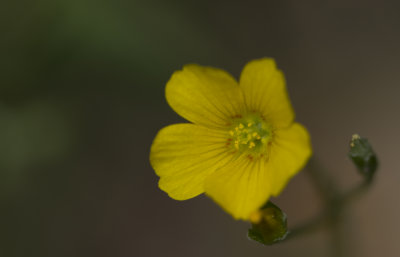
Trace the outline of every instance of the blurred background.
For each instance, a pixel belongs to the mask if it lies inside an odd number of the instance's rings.
[[[173,72],[189,62],[223,68],[238,77],[243,66],[250,60],[266,56],[274,57],[286,76],[289,92],[299,121],[311,132],[315,158],[329,170],[329,174],[342,189],[348,189],[361,180],[347,156],[351,135],[356,132],[370,140],[382,162],[373,187],[346,211],[341,224],[343,246],[348,256],[398,256],[400,249],[398,242],[400,207],[396,195],[400,194],[398,164],[399,131],[400,33],[400,4],[396,1],[227,1],[184,1],[68,0],[38,1],[18,0],[3,2],[0,9],[0,195],[0,255],[9,257],[146,256],[327,256],[331,250],[331,235],[325,229],[267,248],[245,238],[249,224],[235,221],[218,206],[204,196],[181,202],[172,200],[156,186],[158,179],[148,162],[150,145],[158,130],[166,125],[183,121],[168,106],[164,97],[165,84]],[[273,200],[288,214],[290,227],[309,219],[322,208],[322,203],[307,174],[302,171],[291,181],[281,196]]]

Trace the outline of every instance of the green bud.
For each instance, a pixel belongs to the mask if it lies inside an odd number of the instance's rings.
[[[371,146],[365,138],[361,138],[358,134],[354,134],[350,143],[350,147],[349,156],[360,172],[367,180],[371,181],[375,172],[377,168],[378,164],[377,158]]]
[[[266,245],[270,245],[278,242],[285,239],[288,233],[287,226],[287,217],[285,213],[281,211],[281,209],[270,201],[268,201],[261,209],[253,214],[250,218],[253,227],[248,230],[248,237],[253,240]]]

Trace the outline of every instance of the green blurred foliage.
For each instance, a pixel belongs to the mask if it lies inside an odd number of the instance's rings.
[[[3,42],[0,75],[0,104],[2,138],[8,139],[0,147],[2,153],[0,166],[7,172],[26,169],[31,162],[43,159],[44,152],[49,152],[46,161],[66,150],[65,142],[70,140],[69,135],[80,129],[81,119],[86,119],[85,114],[91,116],[92,108],[106,108],[109,113],[124,115],[135,109],[151,109],[164,103],[163,96],[163,86],[171,72],[187,62],[200,59],[211,59],[219,49],[215,47],[201,24],[192,24],[186,21],[186,13],[177,2],[117,1],[72,1],[24,1],[8,2],[1,12]],[[47,123],[57,128],[50,129]],[[39,147],[48,147],[47,151]]]

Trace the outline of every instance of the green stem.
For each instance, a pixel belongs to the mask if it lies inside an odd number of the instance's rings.
[[[286,239],[290,239],[302,235],[310,233],[327,225],[331,232],[332,240],[332,256],[336,257],[340,257],[344,255],[342,232],[342,228],[340,225],[340,221],[344,218],[343,213],[346,207],[368,189],[371,184],[371,180],[366,179],[361,183],[359,185],[344,193],[338,192],[336,186],[333,182],[333,180],[328,177],[327,172],[323,172],[320,164],[316,160],[311,160],[307,168],[308,173],[324,202],[324,207],[320,214],[301,225],[292,229]]]

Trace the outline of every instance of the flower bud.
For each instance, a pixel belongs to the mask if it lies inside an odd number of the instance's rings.
[[[358,169],[361,174],[369,181],[371,181],[375,172],[377,168],[378,164],[377,158],[372,148],[367,139],[361,137],[357,134],[354,134],[350,143],[350,147],[349,156]]]
[[[286,237],[288,233],[287,226],[287,218],[285,213],[281,211],[279,207],[269,201],[268,203],[259,210],[255,212],[250,216],[250,220],[252,224],[252,228],[248,230],[248,237],[253,240],[261,243],[266,245],[270,245],[278,242],[282,240]]]

